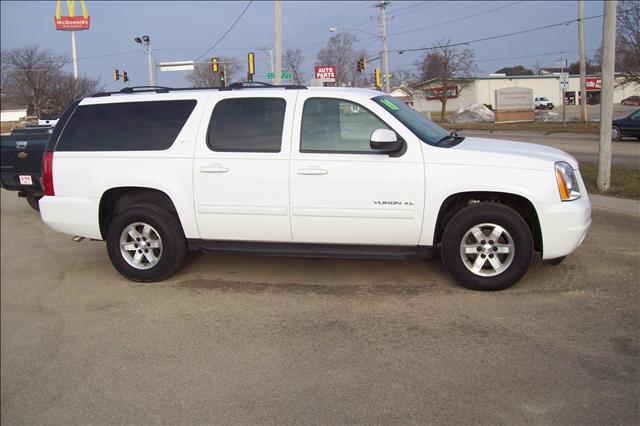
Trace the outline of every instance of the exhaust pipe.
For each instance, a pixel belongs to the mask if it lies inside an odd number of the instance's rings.
[[[72,241],[76,242],[80,242],[84,240],[85,238],[86,237],[76,236],[72,238]]]

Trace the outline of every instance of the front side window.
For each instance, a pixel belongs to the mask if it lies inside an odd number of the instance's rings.
[[[164,150],[169,148],[174,142],[196,105],[196,100],[177,100],[171,101],[129,102],[79,106],[73,113],[60,138],[56,150],[63,151],[125,151],[148,150]]]
[[[330,98],[310,98],[305,101],[303,111],[300,148],[300,152],[357,153],[379,153],[370,147],[370,139],[373,132],[377,129],[390,129],[385,123],[367,109],[360,105],[346,100]]]
[[[449,133],[449,132],[435,124],[424,115],[418,112],[412,108],[390,96],[379,96],[372,99],[376,102],[408,128],[411,132],[424,142],[430,145],[436,145],[444,139]]]
[[[286,102],[283,98],[232,98],[223,100],[217,103],[213,111],[209,128],[207,144],[213,151],[232,152],[280,152],[281,148]]]

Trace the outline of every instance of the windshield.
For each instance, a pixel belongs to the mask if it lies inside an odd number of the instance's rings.
[[[545,97],[540,97],[539,100],[542,101],[547,101],[549,100]]]
[[[425,116],[404,103],[390,96],[379,96],[372,99],[396,118],[425,143],[435,146],[443,137],[447,136],[449,132],[435,124]]]

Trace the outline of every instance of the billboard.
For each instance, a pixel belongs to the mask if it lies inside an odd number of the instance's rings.
[[[88,30],[90,27],[90,18],[88,14],[84,0],[80,0],[82,11],[82,16],[75,16],[75,1],[71,0],[67,1],[68,9],[68,16],[61,16],[61,0],[57,0],[56,13],[54,17],[54,22],[56,30],[69,31],[73,31]]]
[[[315,78],[323,82],[336,82],[336,66],[331,65],[329,66],[315,66]]]

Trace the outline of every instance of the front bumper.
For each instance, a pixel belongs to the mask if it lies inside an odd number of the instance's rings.
[[[561,201],[550,206],[539,215],[543,241],[542,256],[543,259],[553,259],[567,255],[573,252],[583,241],[592,222],[591,217],[591,205],[584,185],[580,176],[577,175],[581,189],[581,198],[573,201],[561,202]]]

